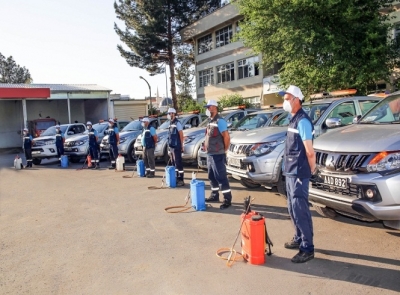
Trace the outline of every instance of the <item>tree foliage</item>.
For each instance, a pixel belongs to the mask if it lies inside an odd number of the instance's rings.
[[[397,57],[393,44],[388,37],[388,31],[391,27],[388,15],[380,14],[379,9],[390,5],[393,0],[374,0],[352,1],[328,0],[242,0],[236,2],[239,7],[240,12],[244,17],[239,35],[243,42],[257,53],[262,53],[264,66],[268,68],[279,61],[284,64],[280,72],[280,81],[283,86],[294,84],[302,88],[306,95],[323,90],[334,90],[355,87],[361,92],[365,90],[367,85],[382,79],[388,81],[390,73],[395,65]]]
[[[187,96],[191,95],[194,88],[193,81],[195,73],[193,65],[194,63],[194,54],[192,45],[182,45],[177,49],[176,54],[177,65],[175,71],[176,82],[178,89],[179,93]]]
[[[221,96],[218,101],[218,106],[220,111],[222,111],[223,108],[232,107],[244,106],[247,108],[248,108],[252,106],[250,102],[244,99],[242,95],[240,94],[235,93],[233,94],[229,94]]]
[[[171,90],[174,107],[177,108],[177,102],[175,80],[176,49],[182,45],[180,38],[180,30],[194,21],[215,9],[219,7],[219,0],[119,0],[113,4],[118,18],[124,22],[125,26],[125,30],[120,29],[115,23],[114,27],[121,40],[129,48],[127,49],[118,44],[118,49],[129,65],[147,70],[152,75],[163,73],[165,63],[169,65]]]
[[[32,82],[32,78],[30,74],[29,70],[24,67],[22,67],[15,62],[12,56],[10,56],[7,58],[0,53],[0,83],[9,83],[11,84],[26,83],[28,84]]]

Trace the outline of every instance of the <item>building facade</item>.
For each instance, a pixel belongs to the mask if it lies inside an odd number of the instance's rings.
[[[234,36],[240,29],[240,22],[243,18],[239,13],[237,7],[231,4],[227,4],[212,13],[202,18],[181,30],[181,34],[183,41],[194,45],[195,57],[196,89],[197,99],[200,101],[212,99],[217,100],[222,96],[236,93],[241,95],[253,103],[264,105],[263,99],[263,79],[266,73],[259,64],[262,56],[254,54],[250,48],[245,47],[241,41],[235,41]]]

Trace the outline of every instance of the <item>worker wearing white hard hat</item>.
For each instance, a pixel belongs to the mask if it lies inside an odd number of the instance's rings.
[[[23,133],[23,146],[26,160],[27,164],[26,164],[25,168],[32,168],[32,151],[33,139],[29,132],[27,128],[24,128]]]
[[[107,168],[111,169],[115,169],[116,167],[116,160],[118,156],[118,152],[119,138],[119,131],[114,119],[110,118],[109,121],[108,136],[109,134],[108,141],[110,149],[109,150],[109,154],[111,162],[111,165]]]
[[[150,125],[150,121],[148,117],[146,117],[141,120],[142,122],[143,131],[141,139],[141,143],[143,147],[143,159],[146,170],[145,176],[148,178],[154,178],[155,174],[155,149],[158,139],[155,128]]]
[[[170,119],[170,124],[168,134],[168,143],[172,165],[175,166],[176,177],[177,181],[176,186],[185,186],[184,179],[184,172],[182,160],[182,154],[184,150],[183,143],[183,128],[181,122],[177,119],[176,114],[176,110],[173,108],[168,108],[168,115]]]
[[[89,141],[89,151],[91,165],[88,165],[88,168],[98,169],[100,168],[99,163],[99,151],[98,138],[98,134],[97,130],[93,128],[92,124],[89,120],[86,124],[87,126]]]
[[[56,139],[56,146],[59,163],[58,166],[61,166],[61,158],[64,154],[64,147],[65,137],[60,127],[60,125],[57,125],[55,126],[56,130],[56,135],[55,133]]]

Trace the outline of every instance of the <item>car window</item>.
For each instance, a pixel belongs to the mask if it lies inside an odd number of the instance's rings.
[[[274,123],[273,126],[285,126],[289,125],[290,121],[290,117],[288,112],[283,112],[285,113],[282,113]]]
[[[242,130],[249,130],[262,127],[269,121],[269,118],[273,115],[270,113],[262,113],[260,114],[251,114],[247,115],[243,118],[236,124],[235,129]]]
[[[208,116],[204,114],[201,114],[201,118],[202,122],[203,122],[208,119]]]
[[[76,130],[77,133],[83,133],[84,132],[86,128],[82,125],[77,125]]]
[[[119,122],[119,130],[121,130],[126,126],[127,126],[129,122]]]
[[[232,124],[232,126],[236,126],[236,125],[240,120],[241,119],[244,117],[244,112],[239,112],[235,114],[230,117],[227,121],[227,122],[231,122]]]
[[[305,105],[302,107],[303,109],[308,115],[314,124],[317,122],[317,121],[322,115],[330,105],[330,104],[325,103],[323,104],[309,104]]]
[[[388,97],[377,104],[361,119],[360,123],[378,123],[383,124],[381,123],[400,124],[400,96],[394,96],[392,97]]]
[[[367,112],[380,101],[374,100],[360,100],[359,103],[362,114],[363,115]]]
[[[198,116],[196,116],[192,118],[191,119],[189,123],[192,127],[197,127],[199,124],[200,123],[199,120]]]
[[[133,121],[132,121],[124,127],[122,131],[131,131],[142,130],[141,122],[137,120]]]
[[[353,101],[349,101],[351,102],[344,102],[338,105],[328,114],[327,118],[340,118],[341,120],[342,125],[348,125],[353,123],[353,119],[356,115],[356,113],[355,106]]]
[[[170,124],[170,120],[167,120],[159,126],[160,131],[161,130],[166,129],[168,129]]]

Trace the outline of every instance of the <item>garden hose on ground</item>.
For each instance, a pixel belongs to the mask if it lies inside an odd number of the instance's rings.
[[[227,261],[226,265],[230,267],[231,266],[232,266],[235,261],[238,261],[238,259],[243,259],[242,254],[238,253],[236,253],[238,252],[232,248],[234,248],[238,238],[241,233],[241,231],[245,218],[243,218],[239,230],[237,234],[234,242],[231,248],[222,248],[218,249],[216,253],[217,257],[218,257]],[[249,197],[249,199],[247,207],[245,212],[249,212],[251,203],[254,199]],[[227,252],[231,253],[226,257],[222,256],[223,253],[227,253]]]
[[[191,206],[187,206],[188,203],[190,199],[190,188],[185,198],[186,201],[184,205],[180,206],[170,206],[165,208],[164,210],[168,213],[178,213],[186,211],[193,208]],[[174,211],[169,211],[172,209],[179,209]]]

